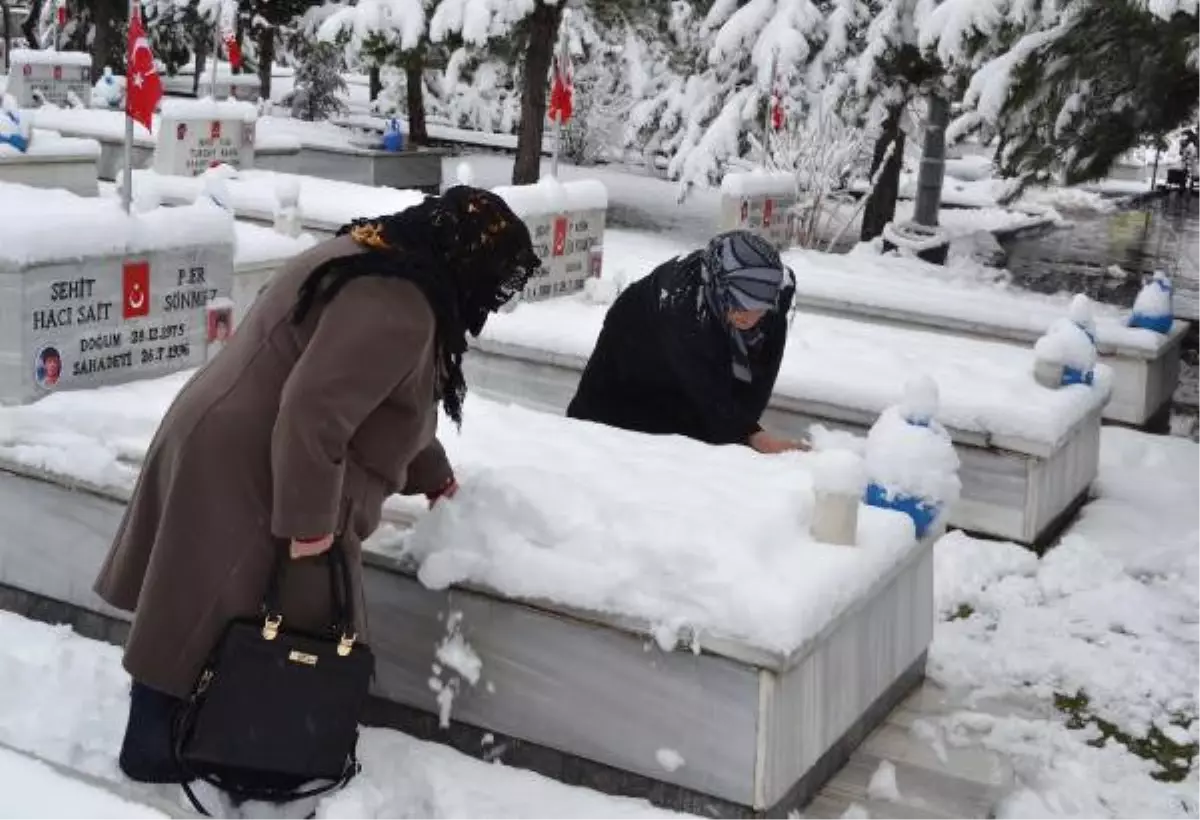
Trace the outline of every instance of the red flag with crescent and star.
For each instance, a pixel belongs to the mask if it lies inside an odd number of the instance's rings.
[[[141,123],[147,130],[151,130],[153,113],[163,95],[162,84],[155,65],[154,56],[143,27],[139,5],[134,4],[128,31],[126,76],[127,80],[126,101],[126,114],[135,121]]]
[[[219,8],[217,24],[219,28],[221,41],[226,51],[229,62],[233,70],[239,70],[242,64],[242,55],[236,34],[237,4],[231,0],[225,0]]]
[[[553,121],[557,120],[564,125],[571,119],[573,112],[573,81],[572,70],[569,58],[565,53],[565,49],[561,49],[559,54],[555,55],[553,65],[553,78],[549,104],[549,118]]]

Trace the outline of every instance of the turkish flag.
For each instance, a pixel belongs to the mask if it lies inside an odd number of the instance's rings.
[[[143,27],[139,6],[134,4],[129,25],[126,60],[127,91],[126,96],[126,114],[136,122],[141,123],[147,130],[151,130],[153,113],[163,95],[162,84],[155,65],[154,56]]]
[[[123,319],[129,319],[143,317],[148,315],[150,310],[150,267],[147,261],[126,262],[123,267]]]
[[[554,223],[552,249],[552,256],[556,257],[564,255],[568,228],[568,222],[566,217],[557,217]]]
[[[767,198],[764,203],[763,210],[763,228],[769,228],[770,226],[773,213],[773,199]]]
[[[230,33],[224,36],[224,43],[231,67],[235,70],[240,69],[242,62],[242,57],[239,45],[234,34]]]
[[[565,125],[571,119],[573,112],[573,81],[571,67],[568,59],[563,55],[554,57],[553,78],[549,107],[549,116],[552,121],[556,120]]]

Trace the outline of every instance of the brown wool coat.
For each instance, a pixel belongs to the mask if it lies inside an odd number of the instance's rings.
[[[189,381],[165,416],[152,443],[123,521],[94,587],[108,604],[135,613],[123,663],[135,680],[181,698],[190,691],[204,661],[230,618],[257,615],[279,540],[341,532],[351,568],[360,638],[366,637],[361,578],[361,542],[379,525],[384,499],[395,491],[413,494],[437,490],[452,474],[436,437],[434,316],[418,287],[401,279],[369,276],[352,280],[326,305],[317,304],[300,326],[290,321],[300,285],[317,263],[358,250],[352,239],[343,236],[321,244],[292,260],[262,293],[223,351]],[[325,557],[288,562],[282,591],[284,624],[312,629],[328,623],[329,587]]]

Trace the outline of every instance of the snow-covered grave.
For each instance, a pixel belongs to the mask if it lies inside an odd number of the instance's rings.
[[[458,128],[445,121],[427,119],[426,128],[428,135],[433,142],[451,143],[462,146],[494,151],[515,152],[517,144],[517,136],[513,134]],[[381,136],[387,129],[391,119],[367,113],[353,113],[331,120],[337,126],[349,128],[363,136]],[[547,158],[554,153],[554,140],[552,134],[544,133],[541,154]],[[396,117],[404,132],[408,133],[407,118]]]
[[[494,189],[527,225],[543,267],[536,278],[529,279],[520,301],[538,301],[558,296],[581,292],[588,280],[599,278],[601,271],[608,196],[604,184],[595,180],[560,181],[551,176],[544,176],[533,186],[501,186]],[[467,173],[465,169],[460,169],[460,177]]]
[[[784,259],[797,273],[796,303],[803,311],[1031,346],[1055,322],[1067,315],[1070,295],[1044,295],[1008,286],[997,280],[999,272],[967,259],[952,259],[948,266],[932,265],[913,258],[882,257],[865,245],[844,256],[794,249]],[[1167,414],[1179,375],[1182,342],[1187,331],[1187,323],[1176,320],[1166,334],[1128,326],[1129,311],[1106,305],[1095,304],[1096,344],[1101,362],[1113,371],[1113,396],[1102,412],[1105,419],[1138,426],[1151,425]]]
[[[235,327],[247,313],[261,290],[284,264],[317,242],[316,236],[304,233],[294,237],[274,229],[242,221],[237,221],[232,283],[230,296],[233,302],[233,323]]]
[[[101,152],[99,143],[91,139],[64,137],[53,131],[29,128],[26,136],[27,144],[22,151],[7,141],[0,140],[0,182],[18,184],[41,188],[60,188],[82,196],[96,196],[98,192],[98,163]],[[22,119],[30,115],[28,111],[16,115]],[[0,123],[0,138],[4,136],[4,128]],[[0,119],[6,115],[0,109]]]
[[[127,216],[114,199],[78,197],[67,192],[0,183],[0,373],[0,402],[23,402],[54,392],[158,376],[200,364],[207,359],[206,307],[216,299],[229,297],[233,259],[234,227],[231,215],[208,202],[183,209],[159,208]]]
[[[101,180],[117,181],[124,163],[125,116],[123,111],[99,109],[73,109],[44,106],[34,111],[34,122],[37,127],[55,131],[65,136],[94,139],[101,144],[101,154],[98,166],[98,175]],[[300,142],[293,138],[277,136],[266,138],[255,135],[253,153],[256,162],[269,162],[274,167],[286,167],[290,162],[299,167]],[[134,123],[133,168],[144,169],[151,165],[155,154],[156,138],[162,127],[162,117],[155,115],[153,134],[138,123]],[[163,105],[188,102],[181,100],[166,100]]]
[[[721,225],[723,230],[743,229],[759,234],[780,249],[790,246],[794,235],[792,210],[797,202],[797,184],[795,175],[783,172],[770,172],[760,169],[750,172],[727,173],[721,181]]]
[[[261,81],[256,73],[242,74],[232,74],[227,71],[219,72],[216,81],[214,95],[212,78],[209,71],[205,71],[194,88],[194,76],[191,72],[162,77],[164,92],[168,95],[178,97],[204,98],[209,97],[221,100],[232,100],[256,103],[261,99]]]
[[[454,499],[427,512],[423,499],[390,499],[384,528],[368,545],[365,579],[371,644],[378,658],[376,690],[399,716],[426,713],[670,784],[740,806],[785,810],[804,803],[858,741],[921,677],[933,626],[932,536],[919,542],[907,516],[860,505],[853,545],[820,544],[810,535],[820,488],[839,485],[860,460],[836,451],[766,458],[740,447],[715,448],[680,438],[642,436],[470,396],[461,435],[444,419],[441,435],[462,486]],[[53,396],[30,406],[0,409],[0,456],[6,468],[126,498],[156,427],[187,373],[153,381]],[[51,532],[39,531],[36,552],[25,548],[35,532],[10,532],[0,545],[0,585],[115,617],[88,586],[120,519],[121,506],[92,496]],[[47,484],[0,477],[33,522],[59,501]]]
[[[31,108],[41,104],[66,105],[73,95],[82,105],[89,105],[92,87],[91,75],[92,59],[89,53],[52,50],[14,49],[11,55],[6,92],[14,97],[21,108]]]
[[[1111,371],[1101,364],[1094,385],[1046,389],[1034,380],[1035,355],[1032,347],[964,337],[951,340],[936,332],[855,322],[801,311],[795,315],[783,364],[764,424],[791,435],[809,435],[813,423],[862,435],[888,405],[899,399],[906,381],[924,372],[933,378],[941,392],[940,422],[950,431],[962,462],[962,496],[949,512],[951,525],[1028,544],[1042,544],[1084,499],[1095,475],[1101,412],[1111,393]],[[605,242],[605,274],[579,296],[526,305],[492,319],[465,362],[472,383],[492,396],[555,412],[565,411],[600,331],[607,307],[623,282],[643,276],[657,264],[681,251],[677,244],[653,234],[610,230]]]
[[[257,110],[252,104],[238,101],[215,101],[210,98],[197,100],[168,99],[162,102],[157,124],[157,135],[152,167],[155,173],[174,176],[196,176],[219,164],[246,170],[254,167]]]
[[[414,189],[436,194],[441,191],[443,159],[449,154],[445,149],[407,146],[399,151],[384,150],[378,137],[355,138],[352,131],[327,122],[309,122],[283,117],[262,117],[258,123],[259,134],[273,137],[298,139],[301,144],[300,163],[304,173],[310,176],[371,186],[385,186],[402,189]],[[262,169],[286,171],[290,169],[279,165],[271,158],[257,164]]]
[[[301,229],[322,238],[329,238],[342,226],[357,218],[395,213],[420,202],[424,194],[417,191],[362,185],[307,176],[262,170],[239,171],[226,167],[217,167],[197,177],[167,176],[148,170],[136,170],[133,175],[134,198],[145,197],[170,205],[187,205],[206,195],[215,195],[234,213],[237,219],[265,225],[275,225],[281,208],[293,208]]]

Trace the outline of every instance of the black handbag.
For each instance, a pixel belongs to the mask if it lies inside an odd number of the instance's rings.
[[[199,813],[208,814],[187,784],[201,778],[238,799],[283,803],[331,791],[347,784],[360,770],[356,755],[358,726],[374,669],[374,656],[367,645],[356,641],[353,596],[344,549],[337,540],[321,559],[328,563],[331,588],[332,620],[325,634],[313,634],[285,628],[279,603],[280,582],[290,560],[286,545],[279,549],[263,603],[261,619],[231,621],[210,657],[176,723],[173,742],[184,791]]]

